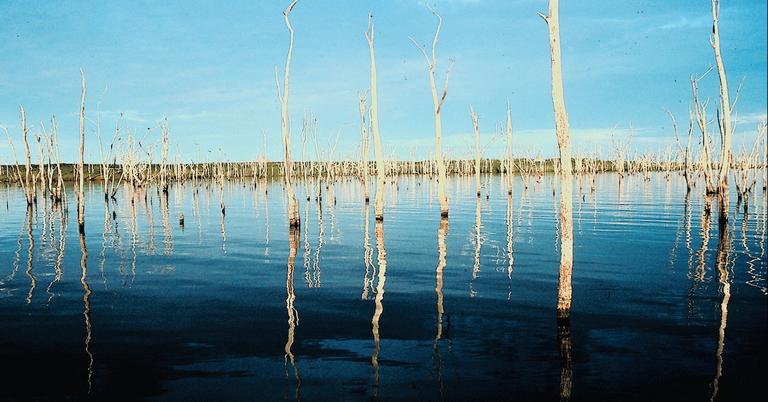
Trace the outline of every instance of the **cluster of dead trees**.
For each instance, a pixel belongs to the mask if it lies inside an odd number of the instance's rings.
[[[301,129],[301,156],[298,162],[292,156],[289,87],[295,32],[289,17],[300,1],[293,0],[282,14],[288,33],[288,49],[282,74],[275,69],[276,92],[280,105],[280,126],[283,162],[270,162],[266,157],[267,135],[261,154],[252,162],[227,162],[224,154],[200,156],[200,150],[195,160],[185,160],[179,151],[172,157],[169,120],[164,117],[155,127],[141,133],[126,127],[121,116],[117,122],[108,144],[102,137],[100,115],[95,122],[99,163],[85,164],[86,114],[86,75],[81,71],[82,88],[79,115],[79,157],[76,166],[62,165],[55,116],[30,130],[25,109],[20,107],[20,134],[24,157],[23,168],[19,162],[10,133],[4,127],[14,165],[0,167],[0,175],[22,186],[27,205],[32,206],[41,198],[66,207],[65,181],[74,181],[77,201],[79,231],[84,232],[84,189],[86,181],[101,181],[104,200],[115,200],[119,187],[125,186],[135,192],[152,188],[167,196],[170,185],[211,181],[220,187],[222,217],[225,213],[224,185],[227,180],[242,180],[258,187],[272,178],[281,178],[287,197],[287,215],[290,227],[299,227],[301,219],[295,186],[303,186],[306,199],[322,199],[324,192],[331,195],[334,182],[359,179],[365,203],[369,203],[373,176],[375,220],[382,221],[384,217],[384,187],[387,182],[396,183],[399,175],[423,175],[436,182],[441,218],[449,217],[449,203],[446,187],[448,175],[473,175],[478,198],[485,188],[482,174],[503,173],[508,194],[513,193],[513,175],[520,175],[525,190],[532,182],[541,183],[547,172],[554,172],[560,183],[560,218],[561,262],[558,310],[565,318],[570,308],[570,275],[572,264],[572,199],[574,175],[581,191],[585,183],[594,191],[597,173],[614,171],[620,181],[633,174],[650,181],[652,172],[662,172],[668,182],[675,171],[684,177],[688,192],[701,180],[707,195],[719,195],[720,219],[727,222],[729,178],[733,177],[738,196],[745,206],[762,170],[762,187],[766,189],[766,121],[758,123],[753,144],[734,152],[732,146],[736,119],[732,116],[739,93],[731,100],[720,47],[719,28],[720,0],[711,0],[713,28],[710,43],[714,53],[715,66],[701,76],[691,76],[691,101],[687,130],[681,134],[675,116],[670,112],[675,141],[665,149],[654,153],[631,154],[630,140],[613,138],[613,155],[611,159],[601,157],[600,152],[579,153],[572,150],[562,82],[558,0],[550,0],[548,12],[540,15],[548,27],[551,62],[552,101],[559,158],[547,159],[513,148],[512,108],[507,104],[505,119],[497,125],[496,135],[482,142],[479,115],[471,105],[469,109],[472,134],[468,139],[466,158],[443,149],[442,110],[447,98],[451,61],[445,69],[444,76],[438,76],[437,47],[443,23],[442,16],[429,8],[436,20],[436,28],[429,47],[409,38],[424,57],[433,107],[435,147],[426,160],[417,160],[413,151],[410,160],[397,160],[392,147],[390,156],[385,154],[379,128],[378,89],[373,15],[369,13],[367,27],[361,34],[368,44],[370,63],[370,86],[359,93],[360,145],[356,155],[336,156],[341,130],[327,148],[319,143],[316,117],[306,113]],[[708,100],[700,99],[699,84],[712,70],[716,71],[719,84],[719,100],[713,120]],[[503,153],[497,158],[488,157],[488,148],[498,141],[503,143]],[[308,156],[307,145],[314,148],[314,157]],[[35,155],[29,142],[37,144]]]

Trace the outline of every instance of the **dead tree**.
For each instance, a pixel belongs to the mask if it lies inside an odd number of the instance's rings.
[[[474,170],[475,174],[476,194],[477,198],[481,196],[481,190],[480,167],[480,157],[479,126],[478,115],[474,109],[470,104],[470,113],[472,120],[474,136]]]
[[[550,0],[548,15],[539,14],[547,24],[549,32],[549,39],[551,54],[552,99],[555,117],[555,123],[561,166],[560,171],[561,175],[560,224],[561,254],[558,293],[558,317],[563,318],[569,317],[572,298],[572,290],[571,281],[573,261],[573,232],[572,209],[572,168],[568,118],[565,107],[563,88],[560,47],[559,19],[558,0]]]
[[[442,17],[435,11],[430,9],[438,21],[437,27],[433,38],[431,50],[431,55],[428,55],[425,47],[419,44],[412,38],[409,39],[418,47],[426,59],[427,67],[434,107],[435,123],[435,157],[438,173],[438,198],[440,202],[441,212],[442,217],[448,217],[448,201],[445,188],[447,179],[446,174],[446,168],[442,152],[442,133],[441,110],[447,95],[450,66],[447,68],[442,95],[438,95],[435,77],[436,59],[436,47],[441,29],[442,23]]]
[[[82,89],[81,94],[81,104],[79,118],[80,140],[79,153],[80,157],[78,165],[78,177],[79,181],[78,190],[78,230],[80,235],[84,235],[84,215],[85,211],[84,186],[84,144],[85,122],[85,107],[86,83],[83,70],[81,68],[81,85]]]
[[[733,126],[731,124],[731,112],[732,106],[730,102],[727,79],[721,52],[720,47],[719,26],[720,0],[711,0],[711,6],[713,23],[712,34],[710,40],[714,53],[719,80],[720,94],[720,107],[718,111],[718,126],[721,138],[721,145],[720,168],[718,180],[718,191],[720,195],[721,202],[719,202],[719,220],[728,221],[728,176],[731,159],[732,137]]]
[[[292,181],[292,168],[290,152],[290,130],[288,116],[288,106],[289,84],[290,66],[292,55],[294,40],[294,31],[288,16],[299,0],[293,0],[283,13],[284,20],[290,35],[289,45],[284,72],[283,87],[281,92],[279,76],[276,68],[275,77],[278,97],[281,104],[281,133],[284,151],[284,180],[288,201],[288,215],[290,227],[300,227],[300,216],[298,203],[294,191]]]
[[[668,109],[666,112],[671,118],[677,146],[679,151],[684,157],[683,175],[686,183],[687,193],[690,193],[692,185],[691,168],[692,170],[691,155],[691,144],[694,121],[693,112],[689,111],[689,125],[687,133],[687,144],[684,150],[680,141],[676,119]]]
[[[385,167],[383,156],[383,152],[379,129],[378,115],[377,72],[375,59],[374,42],[375,31],[374,33],[373,15],[369,13],[369,24],[365,36],[369,46],[370,60],[371,67],[370,74],[371,81],[370,86],[371,103],[370,112],[370,123],[374,141],[374,152],[376,160],[376,169],[377,173],[376,186],[375,213],[375,219],[380,221],[383,220],[384,197]]]

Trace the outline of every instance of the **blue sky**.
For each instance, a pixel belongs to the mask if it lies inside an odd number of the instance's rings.
[[[125,125],[142,133],[168,115],[172,139],[186,160],[195,157],[196,151],[221,150],[231,160],[252,160],[263,151],[263,132],[267,135],[269,158],[280,159],[279,110],[274,81],[274,67],[283,66],[288,36],[281,14],[288,1],[142,1],[120,2],[53,1],[27,2],[7,0],[0,3],[0,39],[5,47],[0,64],[0,121],[19,140],[18,105],[24,104],[34,130],[57,114],[64,160],[75,160],[80,92],[79,69],[84,68],[88,83],[87,112],[89,116],[87,154],[95,158],[95,111],[100,109],[103,133],[113,130],[119,112],[125,114]],[[671,143],[672,134],[665,107],[685,121],[690,97],[689,74],[704,72],[714,62],[709,40],[711,21],[709,0],[610,1],[561,1],[561,28],[566,102],[576,150],[609,149],[611,132],[624,137],[632,126],[632,145],[639,150],[657,151]],[[341,129],[338,155],[353,155],[359,142],[357,93],[369,86],[367,43],[363,37],[369,11],[375,13],[382,140],[389,151],[407,159],[412,150],[425,157],[433,145],[433,115],[424,58],[407,37],[426,43],[430,42],[436,22],[420,0],[355,0],[337,1],[301,0],[291,16],[296,32],[290,103],[296,153],[302,116],[309,110],[318,116],[320,142],[327,146]],[[449,155],[464,156],[471,125],[468,108],[471,103],[479,113],[482,136],[490,140],[503,117],[507,99],[512,104],[516,150],[552,156],[555,151],[550,86],[547,28],[535,12],[546,10],[547,0],[430,0],[443,16],[444,25],[437,51],[440,82],[449,58],[454,60],[443,123]],[[752,139],[755,123],[766,115],[766,1],[723,1],[720,21],[722,48],[733,93],[741,79],[745,80],[737,108],[740,120],[736,136]],[[701,84],[701,97],[717,98],[716,74],[710,74]],[[4,139],[0,146],[0,157],[7,162],[9,155]],[[489,146],[489,157],[499,150]]]

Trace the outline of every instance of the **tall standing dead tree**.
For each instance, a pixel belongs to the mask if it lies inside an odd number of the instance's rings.
[[[711,0],[711,5],[713,24],[712,34],[710,40],[711,45],[713,49],[718,73],[720,90],[720,107],[718,111],[718,125],[721,138],[721,147],[720,168],[718,180],[718,191],[720,195],[719,209],[719,220],[724,221],[728,221],[728,208],[729,204],[728,189],[728,176],[731,159],[732,138],[731,111],[732,106],[730,100],[726,74],[720,48],[719,24],[720,0]]]
[[[78,190],[78,229],[80,234],[84,235],[84,213],[85,208],[84,191],[84,144],[85,122],[85,108],[86,82],[83,70],[81,68],[81,103],[79,119],[80,143],[79,150],[78,177],[79,181]]]
[[[442,217],[448,217],[448,201],[445,188],[447,179],[446,174],[446,168],[442,152],[442,135],[441,110],[447,95],[450,64],[446,72],[443,91],[441,95],[438,94],[435,77],[436,59],[436,47],[441,29],[442,25],[442,17],[435,10],[429,9],[438,20],[437,27],[433,38],[431,50],[431,55],[428,54],[426,48],[410,37],[411,41],[417,46],[424,56],[426,60],[434,108],[435,122],[435,157],[438,173],[438,196],[440,203]]]
[[[294,30],[289,19],[289,15],[299,0],[293,0],[283,13],[284,20],[290,35],[289,45],[284,72],[283,87],[282,92],[280,88],[280,82],[277,69],[275,71],[275,77],[278,97],[281,104],[281,133],[284,151],[284,180],[288,202],[288,215],[290,227],[300,227],[300,216],[298,204],[294,191],[292,183],[292,168],[290,152],[290,130],[288,116],[288,106],[289,84],[290,66],[292,55],[294,40]]]
[[[377,173],[376,186],[375,213],[375,219],[380,221],[383,220],[385,171],[385,167],[379,129],[378,116],[377,73],[375,58],[374,43],[375,31],[374,33],[373,15],[369,13],[369,21],[368,30],[364,33],[369,46],[371,68],[370,73],[371,82],[370,87],[371,102],[370,113],[370,123],[374,141],[374,150],[376,161],[376,169]]]
[[[548,25],[551,56],[552,97],[555,119],[556,132],[560,157],[561,190],[560,207],[560,223],[561,255],[558,292],[558,318],[568,318],[570,313],[572,297],[572,290],[571,281],[573,261],[572,179],[572,165],[568,118],[565,107],[562,75],[559,24],[559,13],[558,0],[549,0],[549,6],[548,15],[539,14]]]

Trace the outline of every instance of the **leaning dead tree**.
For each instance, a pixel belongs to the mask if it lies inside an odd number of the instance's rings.
[[[552,97],[555,119],[556,132],[560,157],[561,190],[560,209],[560,224],[561,254],[558,293],[558,318],[568,318],[570,313],[572,297],[572,289],[571,282],[573,259],[573,231],[572,208],[572,168],[568,118],[565,107],[563,88],[560,45],[559,20],[558,0],[549,0],[549,6],[548,15],[539,14],[548,25],[551,56]]]
[[[431,50],[431,55],[428,54],[426,48],[410,37],[411,41],[417,46],[424,56],[426,60],[428,73],[430,84],[434,107],[435,123],[435,157],[438,173],[438,196],[440,203],[442,217],[448,217],[448,201],[446,193],[446,168],[442,152],[442,135],[441,110],[447,95],[450,64],[446,72],[443,91],[439,97],[438,94],[435,77],[436,59],[436,47],[441,29],[442,23],[442,17],[435,10],[429,9],[438,20],[437,27],[433,38]]]
[[[281,104],[281,133],[284,151],[284,180],[288,202],[288,215],[290,227],[300,227],[300,216],[298,204],[294,191],[292,183],[292,168],[290,152],[290,130],[288,118],[288,103],[290,66],[294,41],[294,30],[289,19],[289,14],[298,2],[298,0],[293,0],[283,13],[285,23],[290,34],[289,45],[284,72],[283,85],[282,92],[280,88],[280,81],[277,70],[275,70],[275,77],[278,97]]]
[[[79,182],[78,187],[78,230],[80,235],[84,235],[84,215],[85,211],[84,186],[84,144],[85,122],[85,107],[86,83],[83,70],[81,68],[81,85],[82,89],[81,94],[81,104],[79,118],[80,142],[79,150],[78,177]]]
[[[370,74],[371,81],[370,86],[371,105],[370,110],[370,124],[374,142],[374,150],[376,161],[376,170],[377,174],[376,185],[375,214],[376,220],[383,220],[384,193],[385,173],[385,169],[382,146],[380,137],[378,117],[377,72],[375,59],[374,42],[374,38],[375,34],[374,30],[373,15],[369,13],[369,24],[365,36],[369,46],[370,60],[371,67]]]

